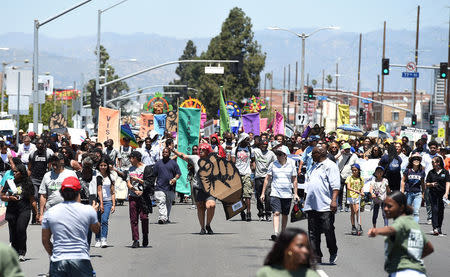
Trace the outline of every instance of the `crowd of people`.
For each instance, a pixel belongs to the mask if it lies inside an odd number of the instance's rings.
[[[129,138],[123,138],[123,145],[115,146],[112,139],[102,143],[88,137],[79,145],[72,144],[69,134],[43,133],[40,137],[32,132],[20,135],[18,147],[12,139],[0,141],[1,200],[7,204],[6,217],[9,226],[10,244],[18,253],[20,261],[25,261],[28,224],[42,224],[44,247],[51,257],[49,272],[56,276],[63,271],[84,266],[92,275],[92,265],[79,260],[88,260],[92,233],[96,233],[94,247],[108,248],[108,222],[118,202],[128,201],[132,243],[132,248],[149,246],[149,215],[155,206],[158,211],[157,224],[170,224],[172,203],[186,201],[187,196],[180,193],[177,201],[176,184],[182,173],[175,159],[179,158],[188,162],[188,181],[191,187],[190,199],[197,211],[201,235],[214,234],[212,226],[217,199],[202,189],[198,161],[212,153],[233,163],[242,180],[242,198],[247,207],[240,215],[242,220],[249,222],[253,220],[272,222],[274,231],[269,237],[275,244],[258,276],[273,276],[271,272],[283,270],[303,272],[301,276],[317,276],[310,272],[316,263],[322,263],[321,234],[325,234],[330,264],[335,264],[339,255],[334,225],[336,212],[349,212],[352,234],[362,234],[361,211],[371,209],[373,227],[368,232],[369,236],[383,235],[388,237],[388,258],[384,268],[390,273],[408,270],[425,273],[422,258],[431,253],[434,249],[418,226],[421,204],[426,205],[426,219],[434,236],[442,235],[444,208],[450,189],[450,149],[443,147],[425,134],[413,146],[406,136],[396,141],[365,137],[357,139],[338,140],[335,133],[324,135],[295,135],[291,138],[280,134],[224,133],[222,138],[217,134],[202,138],[192,149],[192,153],[182,153],[176,150],[176,140],[169,132],[161,136],[154,131],[149,131],[147,138],[137,138],[138,148],[131,148]],[[308,231],[286,227],[293,202],[303,204],[302,210],[307,214]],[[380,208],[385,227],[376,228]],[[252,217],[252,196],[256,200],[257,217]],[[370,169],[362,168],[367,160],[376,166]],[[363,170],[374,173],[369,179],[361,174]],[[414,238],[414,255],[409,253]],[[142,242],[139,233],[139,219],[141,223]],[[395,220],[389,226],[389,219]]]

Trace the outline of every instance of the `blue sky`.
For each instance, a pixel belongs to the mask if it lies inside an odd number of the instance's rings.
[[[449,9],[450,3],[446,0],[320,0],[313,1],[297,0],[239,0],[166,0],[162,1],[146,0],[128,0],[128,1],[104,13],[102,17],[102,31],[113,32],[124,34],[137,33],[150,33],[186,39],[187,38],[210,37],[217,35],[220,31],[221,25],[232,7],[240,7],[252,20],[254,30],[262,30],[269,26],[277,26],[287,28],[299,28],[320,27],[333,25],[340,26],[342,31],[357,32],[363,33],[382,28],[383,21],[387,21],[388,29],[404,29],[415,30],[417,5],[421,5],[421,27],[430,26],[438,26],[447,28],[449,19]],[[0,33],[16,32],[33,33],[33,19],[42,21],[82,1],[78,0],[2,0],[2,12],[0,18]],[[96,34],[97,18],[97,10],[106,8],[121,0],[94,0],[84,6],[42,27],[40,33],[49,36],[59,38],[92,35]]]

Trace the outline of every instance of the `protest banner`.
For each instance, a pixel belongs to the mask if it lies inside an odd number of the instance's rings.
[[[87,137],[86,132],[84,129],[71,128],[67,128],[67,130],[69,134],[71,139],[71,143],[77,145],[81,145],[81,144],[86,138]]]
[[[148,132],[152,130],[153,130],[154,121],[154,117],[153,114],[145,113],[141,113],[140,122],[140,127],[139,136],[140,138],[144,138],[147,137]]]
[[[268,120],[267,118],[260,118],[260,133],[266,132],[267,128]]]
[[[114,143],[114,148],[118,148],[120,144],[119,135],[119,130],[120,114],[119,110],[110,109],[108,108],[100,107],[99,110],[98,138],[97,139],[98,142],[103,143],[108,139],[112,139]]]
[[[242,116],[242,120],[244,131],[247,133],[252,133],[255,135],[260,135],[260,117],[259,113],[251,113],[249,114],[245,114]]]
[[[121,125],[120,137],[120,141],[121,145],[124,145],[124,141],[123,140],[125,137],[130,139],[130,141],[129,145],[133,148],[138,148],[138,145],[135,137],[129,125],[127,124],[123,124],[125,125]]]
[[[201,110],[192,108],[185,108],[179,107],[178,126],[178,151],[188,155],[192,154],[192,148],[194,145],[198,145],[200,132],[200,128]],[[177,182],[176,187],[176,191],[185,194],[190,195],[191,191],[190,185],[187,181],[188,171],[187,166],[187,162],[181,159],[177,159],[177,162],[180,168],[181,175]]]
[[[155,114],[154,117],[154,129],[158,134],[161,138],[163,136],[166,129],[166,123],[167,115],[165,114]]]
[[[285,135],[285,132],[284,119],[283,115],[277,111],[276,112],[275,117],[273,123],[273,131],[274,135],[281,134],[281,135]]]

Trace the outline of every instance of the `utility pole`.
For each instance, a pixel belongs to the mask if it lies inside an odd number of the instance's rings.
[[[296,61],[295,79],[295,84],[294,101],[294,119],[297,115],[297,108],[299,101],[297,93],[298,75],[298,62]],[[302,100],[303,99],[299,100],[302,101]]]
[[[383,44],[382,57],[384,60],[385,56],[385,52],[386,36],[386,21],[384,21],[383,36]],[[384,90],[384,76],[382,73],[381,80],[381,102],[383,102]],[[384,107],[385,106],[381,105],[381,109],[380,126],[384,121]],[[379,80],[379,76],[378,74],[378,78]]]
[[[380,97],[379,99],[380,93],[380,76],[378,73],[377,78],[377,98],[379,101]],[[383,121],[382,122],[383,107],[384,106],[380,105],[381,111],[381,113],[379,125],[381,125]],[[372,103],[372,110],[374,106],[374,103]],[[374,99],[376,99],[373,96],[371,97]],[[381,102],[383,101],[381,97]]]
[[[291,68],[289,63],[288,68],[288,80],[287,84],[289,97],[287,98],[289,98],[288,105],[288,118],[290,115],[290,97],[292,92],[291,91],[290,84],[291,86]],[[294,123],[295,121],[295,114],[294,116]],[[293,104],[295,107],[295,102],[294,102]],[[294,96],[294,101],[295,101],[295,98]]]
[[[420,6],[419,4],[417,11],[417,16],[416,35],[415,53],[415,57],[416,71],[417,71],[418,60],[418,56],[419,36],[419,26],[420,10]],[[412,107],[412,115],[416,114],[415,113],[416,94],[417,86],[417,78],[413,78],[413,88]],[[422,119],[421,119],[422,121],[424,120]]]
[[[271,93],[270,91],[271,103],[270,102],[271,106],[272,107],[273,91],[273,71],[271,71],[270,76],[271,74],[270,83],[270,89]]]
[[[359,97],[361,97],[360,86],[360,75],[361,59],[361,55],[362,37],[362,33],[360,33],[359,40],[359,52],[358,65],[357,84],[357,93]],[[361,125],[360,118],[359,119],[360,102],[361,102],[359,98],[357,101],[357,124],[358,126]]]
[[[447,77],[446,81],[447,89],[446,109],[446,115],[450,115],[450,86],[449,77]],[[450,64],[450,7],[449,9],[449,29],[448,48],[448,64]],[[450,140],[449,137],[449,122],[447,121],[445,127],[446,125],[446,130],[445,134],[446,138],[446,145],[448,145]],[[447,76],[449,76],[450,71],[448,69],[447,74]]]
[[[264,99],[266,99],[266,85],[267,77],[266,73],[264,73]]]
[[[322,91],[321,95],[323,96],[324,87],[325,77],[325,72],[323,68],[322,73]],[[321,108],[320,121],[319,125],[322,126],[323,112],[324,105],[322,102]]]

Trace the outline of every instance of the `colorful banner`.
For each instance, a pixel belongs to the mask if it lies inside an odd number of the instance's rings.
[[[284,118],[282,114],[277,111],[276,112],[273,127],[274,135],[280,134],[284,135],[285,133]]]
[[[169,133],[173,134],[177,132],[178,118],[178,116],[177,111],[169,111],[167,114],[166,124],[166,128]]]
[[[266,132],[268,125],[267,127],[268,121],[268,119],[266,118],[260,118],[260,133]]]
[[[123,124],[125,125],[121,125],[120,140],[121,145],[124,145],[123,139],[126,137],[130,139],[130,143],[128,144],[133,148],[138,148],[138,145],[135,137],[129,125],[127,124]]]
[[[153,114],[145,113],[141,113],[140,122],[140,126],[139,137],[141,138],[145,138],[148,136],[148,132],[152,130],[153,130],[154,121],[154,117]]]
[[[207,120],[207,114],[205,113],[201,113],[201,115],[200,128],[203,129],[204,127],[204,125]]]
[[[86,138],[87,137],[86,132],[84,129],[72,128],[67,128],[67,130],[70,136],[71,143],[77,145],[81,145],[81,144]]]
[[[338,111],[337,126],[340,126],[344,124],[350,124],[350,112],[349,105],[345,104],[339,104],[338,107]]]
[[[163,136],[166,128],[166,123],[167,115],[165,114],[155,114],[154,117],[154,130],[161,136],[159,137]]]
[[[99,107],[98,131],[98,135],[97,142],[104,143],[107,139],[112,139],[114,143],[114,148],[118,148],[120,144],[119,135],[119,128],[120,114],[119,110],[115,110],[107,108]]]
[[[178,151],[190,155],[192,152],[192,148],[194,145],[198,145],[200,133],[201,110],[192,108],[185,108],[179,107],[178,126]],[[181,159],[176,159],[182,173],[180,178],[178,179],[176,187],[176,191],[185,194],[190,195],[191,191],[190,185],[187,181],[188,171],[187,166],[187,162]]]
[[[260,135],[260,117],[259,113],[251,113],[249,114],[245,114],[242,116],[242,120],[244,131],[247,133],[252,133],[255,135]]]
[[[222,94],[223,86],[220,86],[220,100],[219,98],[220,104],[220,136],[223,136],[223,133],[230,131],[230,124],[229,119],[230,121],[228,114],[224,99]]]

